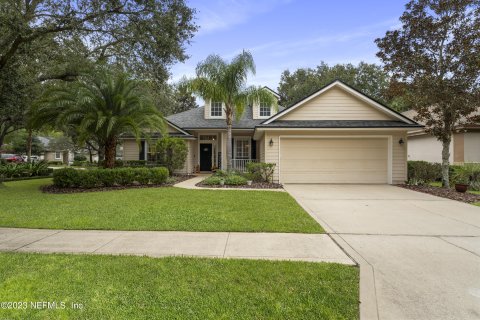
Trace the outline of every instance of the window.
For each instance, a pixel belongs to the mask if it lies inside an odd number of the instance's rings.
[[[222,103],[220,102],[212,102],[211,107],[211,116],[214,117],[221,117],[222,115]]]
[[[247,138],[236,138],[235,141],[235,151],[234,155],[235,155],[234,159],[250,159],[250,138],[246,137]]]
[[[199,140],[210,141],[214,141],[216,140],[216,136],[214,135],[200,135]]]
[[[58,160],[62,158],[61,154],[62,153],[58,151],[58,153],[56,150],[55,155],[55,159]]]
[[[158,157],[157,158],[156,144],[154,143],[148,144],[147,155],[147,161],[152,162],[156,162]]]
[[[260,103],[260,116],[263,117],[270,117],[271,115],[271,109],[270,105],[269,105],[265,103]]]

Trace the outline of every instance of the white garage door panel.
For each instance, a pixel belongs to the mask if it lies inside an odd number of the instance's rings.
[[[314,138],[283,138],[281,142],[280,167],[280,178],[282,183],[388,183],[388,141],[384,138]]]

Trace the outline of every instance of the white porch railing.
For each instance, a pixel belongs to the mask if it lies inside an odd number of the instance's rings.
[[[254,159],[232,159],[232,169],[235,170],[242,172],[246,172],[246,169],[247,163],[254,162],[258,162],[258,160]]]

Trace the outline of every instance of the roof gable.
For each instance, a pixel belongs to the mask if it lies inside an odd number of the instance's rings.
[[[276,120],[292,121],[307,120],[391,120],[400,121],[411,124],[415,124],[415,122],[393,110],[385,106],[342,82],[337,80],[319,90],[288,108],[268,119],[262,124],[268,124]]]

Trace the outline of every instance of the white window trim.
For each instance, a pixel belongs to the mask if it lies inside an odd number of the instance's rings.
[[[62,153],[60,150],[59,152],[55,151],[54,154],[55,160],[61,160],[62,158]],[[59,156],[57,158],[57,154],[58,152]]]
[[[212,108],[213,104],[211,100],[210,105],[210,118],[217,119],[223,118],[224,116],[224,104],[222,101],[221,106],[221,114],[220,116],[214,115],[216,116],[212,115]],[[215,102],[219,102],[217,101],[212,101]]]
[[[267,116],[261,115],[261,104],[259,104],[258,107],[258,118],[261,119],[267,119],[269,118],[274,114],[272,106],[270,106],[270,115]]]
[[[238,137],[234,137],[235,145],[233,152],[233,159],[244,160],[248,160],[246,159],[241,159],[237,158],[236,147],[237,149],[237,141],[247,141],[249,145],[249,150],[248,159],[251,159],[252,157],[252,148],[251,137],[247,136],[236,136]]]

